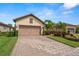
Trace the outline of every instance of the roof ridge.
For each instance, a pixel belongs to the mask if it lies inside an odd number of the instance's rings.
[[[22,18],[29,16],[33,16],[34,17],[44,24],[45,24],[42,20],[35,16],[35,15],[31,13],[26,15],[13,19],[15,23],[18,19],[19,20]]]

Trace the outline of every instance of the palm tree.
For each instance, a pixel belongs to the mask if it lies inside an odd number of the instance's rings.
[[[50,20],[45,20],[46,28],[48,29],[52,28],[52,27],[54,24],[55,23]]]
[[[49,32],[51,31],[53,26],[55,23],[50,20],[45,20],[45,26],[46,24],[45,29],[48,33]]]
[[[59,36],[60,34],[63,38],[65,35],[66,28],[65,25],[67,25],[63,22],[58,22],[56,25],[56,32],[57,32]]]
[[[65,32],[66,28],[65,27],[65,23],[60,21],[61,22],[59,22],[55,25],[60,29],[61,29],[62,32]]]

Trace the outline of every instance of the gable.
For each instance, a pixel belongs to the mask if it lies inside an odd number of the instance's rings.
[[[18,18],[20,19],[16,20],[16,25],[31,25],[40,26],[44,26],[44,23],[37,18],[31,15],[27,16],[29,17]],[[30,23],[30,19],[33,19],[33,23]]]

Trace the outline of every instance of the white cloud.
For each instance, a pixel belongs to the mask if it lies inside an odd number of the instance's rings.
[[[73,13],[73,11],[66,11],[62,12],[63,15],[65,15]]]
[[[54,14],[53,10],[46,8],[45,8],[41,9],[41,10],[36,12],[36,16],[37,15],[44,19],[52,18],[53,14]]]
[[[64,5],[62,6],[60,6],[60,10],[63,15],[66,15],[71,14],[75,11],[71,9],[74,8],[79,5],[79,3],[64,3]]]
[[[63,7],[66,9],[71,9],[77,6],[78,4],[79,6],[79,3],[64,3]]]
[[[14,16],[10,14],[6,13],[0,13],[0,18],[13,18]]]
[[[3,23],[10,24],[10,23],[14,24],[13,20],[11,20],[15,17],[8,13],[0,13],[0,22],[5,22]]]
[[[40,18],[45,20],[46,19],[52,19],[52,16],[54,16],[54,10],[51,9],[46,7],[39,7],[33,8],[35,7],[30,7],[26,9],[28,11],[28,15],[30,13],[32,13],[39,17]]]
[[[0,17],[4,17],[8,16],[8,14],[0,13]]]

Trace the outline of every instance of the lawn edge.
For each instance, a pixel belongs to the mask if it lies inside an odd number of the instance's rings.
[[[61,43],[69,46],[75,48],[79,47],[77,46],[73,46],[63,42],[56,40],[55,40],[56,39],[52,37],[52,38],[48,36],[46,37],[50,39],[51,39]]]

